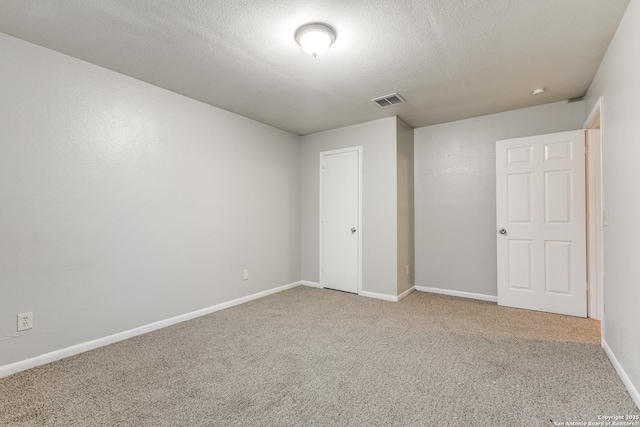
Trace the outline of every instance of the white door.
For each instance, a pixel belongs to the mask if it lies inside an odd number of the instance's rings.
[[[320,281],[322,287],[355,293],[359,293],[360,275],[360,211],[361,177],[361,147],[324,152],[320,153]]]
[[[585,177],[585,130],[552,134],[498,141],[496,147],[498,305],[585,317],[587,312],[586,266]]]

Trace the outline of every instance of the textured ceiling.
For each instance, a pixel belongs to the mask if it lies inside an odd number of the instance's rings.
[[[594,76],[629,0],[231,0],[62,0],[0,0],[0,31],[294,133],[306,134],[397,114],[414,128],[428,125],[583,96]],[[304,53],[294,40],[294,32],[300,25],[314,21],[326,22],[335,28],[339,37],[329,51],[316,59]],[[408,103],[381,110],[368,99],[398,91]],[[534,97],[531,90],[542,85],[548,92]]]

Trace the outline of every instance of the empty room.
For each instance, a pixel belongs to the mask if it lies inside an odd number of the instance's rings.
[[[640,0],[407,0],[400,1],[186,0],[0,0],[0,426],[589,426],[640,426],[640,18]]]

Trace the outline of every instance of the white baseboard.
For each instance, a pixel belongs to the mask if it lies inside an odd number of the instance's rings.
[[[413,285],[411,288],[396,297],[396,296],[389,295],[376,293],[366,291],[362,291],[358,294],[361,296],[388,301],[396,302],[401,300],[414,290]],[[324,289],[319,283],[315,282],[305,281],[300,281],[301,285],[316,288]]]
[[[601,340],[602,347],[609,358],[615,369],[617,373],[626,387],[632,399],[638,408],[640,409],[640,393],[631,381],[627,374],[617,359],[612,350],[609,346],[604,339]]]
[[[465,292],[436,288],[420,286],[415,286],[415,289],[418,291],[439,294],[460,297],[492,302],[497,302],[498,300],[497,296]]]
[[[399,301],[397,296],[390,295],[371,292],[365,291],[361,291],[359,295],[371,298],[383,300],[388,301],[395,302]]]
[[[306,281],[302,280],[304,281],[299,282],[301,283],[301,285],[310,287],[319,288],[323,288],[320,284],[316,282]]]
[[[295,282],[290,284],[267,290],[195,311],[149,324],[101,338],[75,345],[0,367],[0,378],[8,376],[12,374],[78,354],[127,339],[189,320],[238,305],[299,286],[302,282]]]
[[[415,286],[411,286],[409,289],[397,296],[397,301],[399,301],[403,299],[415,290]]]

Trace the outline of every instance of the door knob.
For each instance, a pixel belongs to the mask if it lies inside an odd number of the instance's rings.
[[[352,226],[351,231],[352,234],[356,232],[356,228],[354,226],[353,228]]]
[[[505,228],[501,228],[499,231],[500,234],[503,235],[507,235],[507,230]]]

